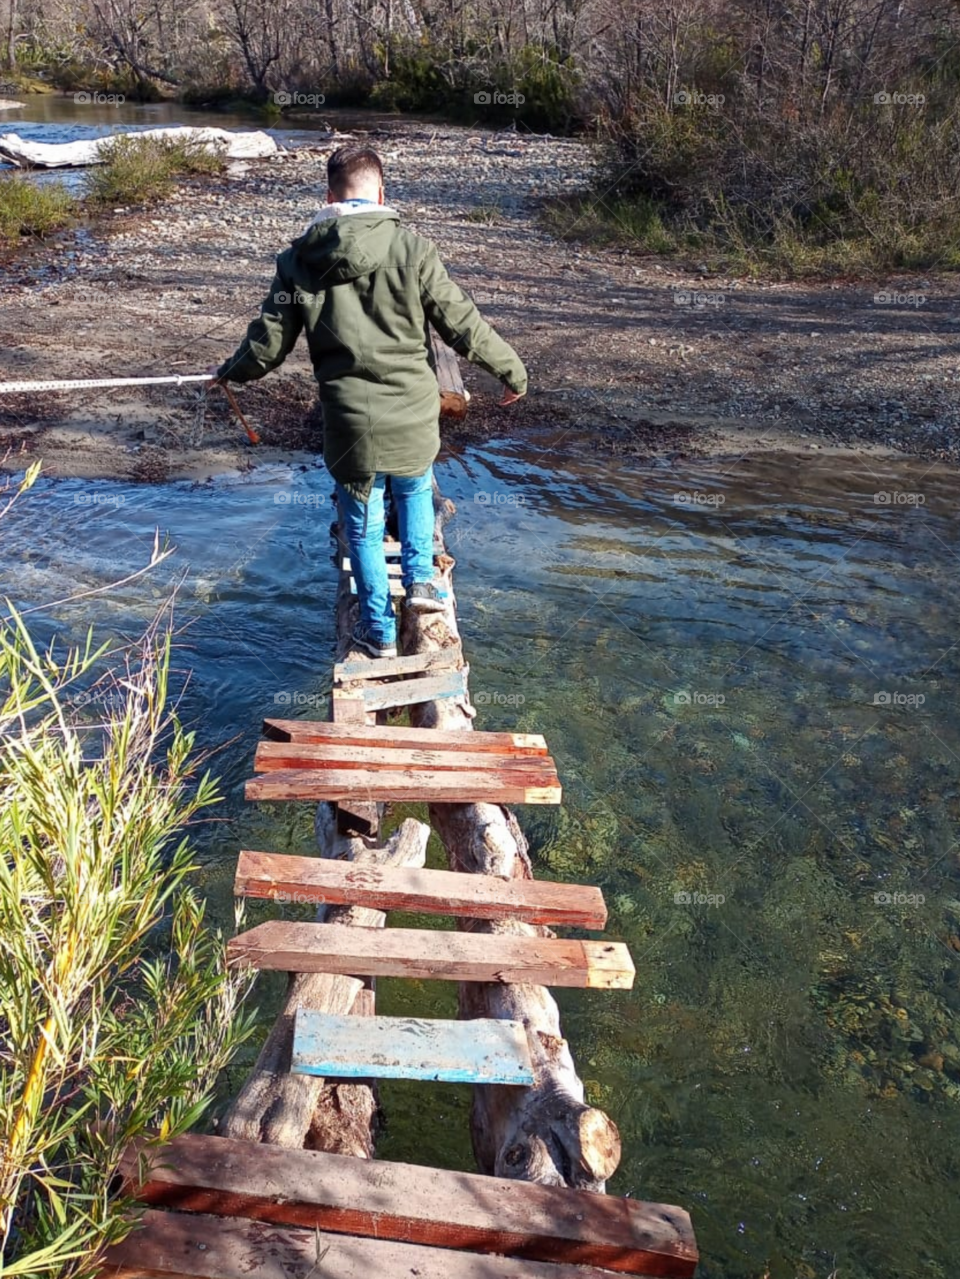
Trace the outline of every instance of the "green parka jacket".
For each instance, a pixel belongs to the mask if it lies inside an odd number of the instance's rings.
[[[439,393],[427,324],[431,324],[453,350],[485,369],[517,394],[527,390],[527,373],[518,355],[483,319],[473,302],[449,277],[432,242],[401,227],[396,210],[366,203],[326,206],[315,222],[277,258],[276,274],[269,292],[238,350],[216,372],[221,380],[241,383],[258,378],[281,364],[304,329],[319,391],[324,420],[323,455],[331,475],[362,501],[368,498],[374,475],[419,476],[435,458],[439,448]]]

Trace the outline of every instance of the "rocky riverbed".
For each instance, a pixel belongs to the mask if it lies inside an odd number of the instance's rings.
[[[467,423],[444,429],[447,442],[524,430],[563,451],[617,451],[628,456],[673,458],[763,450],[897,452],[956,462],[960,459],[959,283],[951,276],[803,284],[758,283],[709,275],[696,261],[685,266],[626,251],[588,249],[542,231],[536,211],[544,200],[580,191],[589,181],[593,156],[586,142],[398,121],[365,134],[386,160],[388,198],[415,230],[436,240],[451,272],[523,357],[532,375],[529,396],[508,410],[497,408],[495,383],[470,365],[464,375],[473,400]],[[299,233],[325,196],[324,163],[334,142],[231,168],[223,179],[186,184],[160,208],[115,210],[104,219],[12,256],[0,269],[0,381],[200,372],[232,352],[270,282],[274,254]],[[263,446],[252,450],[219,391],[199,393],[193,388],[81,391],[0,397],[0,438],[9,468],[41,456],[52,473],[154,479],[205,476],[266,460],[314,461],[320,449],[313,382],[302,343],[280,372],[238,391],[242,408],[262,434]]]

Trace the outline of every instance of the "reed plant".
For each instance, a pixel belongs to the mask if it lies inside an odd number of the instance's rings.
[[[117,653],[87,642],[64,652],[35,645],[24,618],[7,603],[7,616],[0,621],[0,1277],[91,1275],[103,1246],[123,1238],[135,1225],[136,1211],[116,1186],[121,1155],[133,1143],[165,1140],[200,1123],[211,1102],[217,1077],[250,1029],[250,1018],[238,1010],[250,979],[226,971],[223,938],[205,922],[203,903],[189,881],[196,867],[186,829],[194,816],[218,799],[215,784],[196,759],[193,734],[184,730],[169,702],[171,638],[168,622],[161,616],[138,643]]]

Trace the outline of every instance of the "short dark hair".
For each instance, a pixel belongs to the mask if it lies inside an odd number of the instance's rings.
[[[375,179],[382,184],[383,176],[383,166],[379,156],[373,149],[357,146],[346,146],[335,150],[329,158],[327,166],[327,180],[330,191],[335,195],[342,195],[356,185],[357,181]]]

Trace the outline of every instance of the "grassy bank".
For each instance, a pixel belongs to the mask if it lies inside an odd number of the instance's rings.
[[[84,176],[82,196],[78,201],[61,182],[38,183],[18,175],[0,175],[0,244],[14,245],[20,239],[42,237],[64,226],[83,212],[95,212],[120,205],[145,205],[167,198],[184,177],[215,176],[223,172],[226,163],[222,154],[188,141],[139,137],[135,134],[125,134],[114,139],[104,148],[105,162],[89,169]]]

